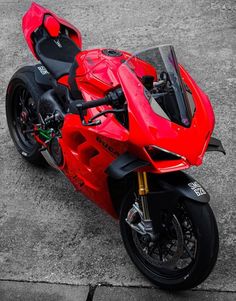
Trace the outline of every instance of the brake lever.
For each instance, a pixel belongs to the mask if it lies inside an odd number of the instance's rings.
[[[90,118],[88,122],[93,122],[93,120],[103,115],[110,113],[116,114],[117,113],[122,113],[126,111],[123,109],[109,109],[111,110],[106,110],[99,113]],[[100,121],[99,119],[98,122],[100,122],[99,124],[101,124],[101,119]]]
[[[90,122],[90,119],[87,123],[85,120],[82,120],[82,125],[85,126],[96,126],[101,124],[101,120],[93,121],[95,122]]]
[[[76,107],[78,110],[82,125],[85,126],[96,126],[102,123],[100,122],[102,121],[98,120],[93,122],[91,119],[87,122],[86,121],[84,117],[83,107],[82,103],[80,103],[76,105]]]
[[[96,126],[100,124],[101,124],[101,120],[92,121],[95,119],[107,113],[117,113],[122,111],[123,113],[123,109],[118,109],[106,110],[97,114],[91,118],[86,123],[85,116],[85,110],[91,108],[103,105],[112,105],[112,107],[118,107],[124,100],[124,96],[122,91],[120,87],[119,89],[116,89],[113,93],[112,91],[108,93],[108,95],[103,98],[92,101],[86,102],[87,103],[80,102],[75,104],[75,108],[76,108],[79,114],[81,121],[81,123],[85,126]],[[74,111],[73,104],[72,106],[72,112]]]

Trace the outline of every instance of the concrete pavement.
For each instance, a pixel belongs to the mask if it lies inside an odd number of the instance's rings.
[[[89,286],[77,286],[56,284],[40,283],[36,283],[9,281],[0,281],[0,301],[86,301],[88,296],[89,290]]]
[[[132,287],[99,285],[97,286],[86,286],[43,283],[27,282],[7,281],[0,281],[0,301],[112,301],[150,301],[155,300],[178,301],[196,301],[200,300],[213,301],[234,301],[236,297],[236,292],[223,292],[198,290],[179,292],[169,292],[161,291],[155,288],[147,287]]]
[[[100,283],[117,286],[152,286],[135,268],[127,256],[122,243],[117,223],[81,195],[74,192],[71,186],[63,176],[50,169],[38,169],[26,163],[17,153],[9,136],[5,115],[5,94],[7,83],[14,72],[21,66],[35,63],[23,38],[21,30],[21,18],[31,1],[0,1],[0,160],[0,280],[11,280],[47,282],[80,285],[96,285]],[[235,265],[236,222],[235,153],[235,120],[236,112],[235,105],[236,83],[236,5],[235,1],[201,0],[158,1],[124,0],[118,1],[106,0],[94,1],[90,0],[52,1],[38,1],[78,27],[82,32],[84,48],[111,47],[131,51],[156,45],[170,43],[174,45],[180,62],[185,66],[195,80],[210,97],[216,116],[215,136],[221,138],[228,155],[208,153],[205,157],[204,164],[198,168],[193,168],[189,172],[204,185],[211,195],[211,205],[216,215],[220,236],[220,250],[218,262],[212,274],[198,289],[205,291],[209,290],[227,292],[234,292],[236,287]],[[94,296],[100,294],[98,288]]]

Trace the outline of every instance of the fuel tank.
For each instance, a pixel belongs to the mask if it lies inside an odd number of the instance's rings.
[[[119,80],[117,72],[121,64],[123,63],[132,56],[130,53],[123,51],[111,49],[95,49],[83,51],[77,54],[76,59],[77,64],[74,76],[78,87],[81,91],[90,94],[99,95],[103,96],[107,91],[116,87],[119,86]],[[132,66],[135,72],[141,77],[144,75],[153,75],[155,78],[155,69],[149,64],[143,61],[135,59],[135,62],[132,62]]]

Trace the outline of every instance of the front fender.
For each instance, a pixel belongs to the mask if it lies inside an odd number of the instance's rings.
[[[187,202],[207,203],[210,201],[210,197],[206,190],[194,179],[190,176],[183,172],[179,171],[178,172],[168,173],[163,175],[149,174],[149,180],[151,188],[150,193],[147,195],[148,199],[148,205],[151,219],[153,223],[154,228],[158,229],[161,225],[162,219],[162,211],[173,212],[175,214],[179,199],[183,199]]]
[[[169,173],[163,174],[148,174],[148,179],[149,187],[150,191],[148,195],[148,202],[150,209],[150,213],[156,213],[162,209],[166,209],[170,210],[175,207],[178,200],[182,198],[191,201],[202,203],[208,203],[210,200],[210,196],[203,186],[197,182],[194,178],[181,171]],[[137,191],[137,178],[135,173],[132,172],[127,175],[123,177],[112,177],[113,172],[109,174],[108,181],[108,185],[113,205],[118,217],[121,209],[122,202],[125,196],[130,190]]]
[[[161,194],[163,199],[166,194],[167,195],[171,193],[178,198],[183,197],[197,202],[204,203],[208,203],[210,200],[210,196],[204,187],[198,182],[193,178],[187,174],[181,171],[174,172],[158,175],[151,174],[151,178],[152,186],[156,182],[159,188],[159,191],[151,192],[152,198],[155,197],[155,194]]]

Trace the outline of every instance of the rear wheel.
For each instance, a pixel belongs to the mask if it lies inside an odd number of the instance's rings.
[[[134,193],[131,193],[124,202],[121,210],[120,221],[121,234],[127,251],[132,260],[139,270],[156,285],[163,289],[176,290],[188,289],[196,286],[206,279],[214,267],[217,258],[219,242],[217,226],[213,212],[208,204],[197,203],[187,200],[180,200],[173,212],[164,211],[158,214],[158,218],[161,219],[157,233],[156,239],[153,241],[147,240],[146,236],[139,233],[130,227],[126,221],[127,216],[131,209],[134,202]],[[137,213],[135,223],[139,222],[139,216]]]
[[[40,97],[44,92],[40,87],[35,81],[34,74],[34,66],[28,66],[20,69],[14,74],[10,81],[7,89],[6,102],[6,112],[8,125],[11,136],[16,147],[19,152],[25,159],[34,164],[39,165],[45,165],[45,161],[40,151],[40,145],[36,141],[31,133],[27,133],[27,131],[32,130],[35,123],[38,123],[37,111],[37,107]]]

